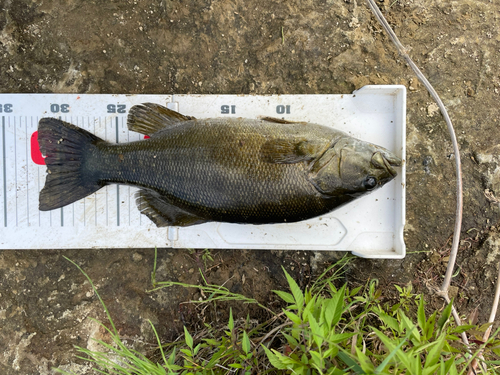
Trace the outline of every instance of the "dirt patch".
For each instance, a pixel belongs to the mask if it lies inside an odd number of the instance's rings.
[[[163,0],[151,1],[72,1],[6,0],[0,14],[0,92],[37,92],[205,94],[346,94],[367,84],[402,84],[407,86],[407,223],[405,233],[408,255],[403,261],[376,261],[360,259],[351,264],[345,279],[355,285],[376,277],[387,295],[394,293],[393,285],[411,283],[417,291],[426,292],[433,307],[440,308],[443,302],[428,293],[439,284],[447,261],[454,221],[455,206],[453,153],[443,121],[429,97],[374,20],[363,1],[287,1],[239,0],[225,1]],[[452,285],[459,311],[466,316],[477,309],[478,323],[487,320],[499,258],[499,207],[495,197],[500,196],[498,167],[500,64],[500,5],[492,1],[463,1],[385,0],[378,3],[404,44],[411,46],[410,54],[441,95],[454,121],[462,155],[465,196],[463,240]],[[88,366],[74,360],[74,345],[91,346],[93,338],[106,336],[88,317],[105,318],[98,301],[84,277],[61,256],[67,256],[80,264],[96,283],[122,335],[138,350],[155,344],[146,319],[152,320],[164,340],[175,338],[185,321],[196,327],[198,316],[181,304],[191,298],[199,298],[198,291],[175,288],[149,294],[154,249],[125,250],[2,251],[0,257],[0,372],[4,374],[49,374],[54,365],[89,374]],[[282,264],[304,285],[340,253],[328,253],[226,250],[213,252],[214,261],[207,265],[209,282],[218,283],[267,304],[276,303],[270,290],[285,287]],[[158,278],[199,283],[198,262],[187,250],[159,250]],[[245,306],[234,312],[261,317],[263,311]],[[215,313],[223,319],[227,310],[223,305]]]

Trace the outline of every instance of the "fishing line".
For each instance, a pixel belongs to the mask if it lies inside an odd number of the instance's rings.
[[[443,297],[449,303],[448,291],[456,260],[460,238],[462,220],[463,200],[462,177],[460,154],[458,144],[453,125],[446,109],[439,96],[427,79],[409,56],[406,49],[401,43],[381,12],[373,0],[366,0],[370,8],[379,22],[387,33],[395,45],[400,55],[403,57],[436,102],[446,122],[452,143],[455,157],[456,181],[456,215],[453,239],[448,265],[443,283],[437,294]],[[460,322],[459,316],[454,314],[455,318]],[[464,341],[467,343],[466,336]]]

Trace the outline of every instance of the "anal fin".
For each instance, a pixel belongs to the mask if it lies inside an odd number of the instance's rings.
[[[136,204],[140,212],[145,215],[159,227],[174,226],[180,226],[185,227],[206,222],[207,220],[187,212],[169,202],[169,200],[153,190],[146,189],[142,189],[135,193]]]

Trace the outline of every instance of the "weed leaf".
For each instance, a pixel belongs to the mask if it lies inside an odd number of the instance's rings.
[[[320,349],[323,341],[322,335],[322,331],[318,323],[314,317],[311,313],[309,313],[308,318],[311,330],[311,334],[314,341],[319,349]]]
[[[418,309],[418,315],[417,320],[418,318],[418,324],[422,331],[423,332],[427,331],[426,330],[426,319],[425,312],[424,299],[422,298],[420,298]]]
[[[193,349],[193,339],[192,337],[185,326],[184,327],[185,339],[186,343],[191,350]]]
[[[285,310],[284,312],[287,317],[295,324],[298,325],[302,324],[302,319],[297,315],[289,311]]]
[[[453,298],[451,301],[446,307],[443,311],[440,318],[439,319],[437,324],[438,326],[439,331],[441,331],[443,328],[445,324],[449,319],[451,312],[451,311],[453,304]]]
[[[274,293],[276,294],[283,300],[289,304],[294,304],[295,302],[294,297],[289,293],[282,291],[277,290],[273,290]]]
[[[336,294],[332,296],[331,301],[332,301],[330,307],[333,309],[334,313],[333,317],[329,325],[331,327],[335,327],[340,320],[344,309],[344,299],[346,287],[345,283]]]
[[[299,312],[303,310],[302,309],[304,304],[304,298],[303,294],[301,290],[293,278],[288,274],[284,268],[283,269],[283,270],[287,279],[288,283],[293,295],[295,303]]]
[[[285,369],[288,367],[283,363],[282,363],[279,357],[270,350],[264,345],[262,345],[263,348],[272,366],[273,366],[277,369]]]
[[[230,332],[229,336],[230,335],[231,337],[234,329],[234,321],[232,313],[232,309],[230,307],[230,312],[229,316],[228,327]]]
[[[429,352],[426,359],[425,366],[426,369],[436,364],[439,360],[441,356],[441,352],[443,348],[445,342],[446,334],[442,333],[437,340],[432,348]]]
[[[401,350],[401,347],[405,344],[407,340],[410,336],[412,332],[408,332],[403,340],[396,346],[394,342],[388,337],[384,334],[375,328],[371,327],[377,336],[387,348],[390,352],[388,356],[384,360],[376,369],[376,373],[380,373],[389,363],[394,356],[396,355],[405,366],[409,370],[413,369],[412,368],[410,360],[406,353]],[[412,370],[410,373],[414,373]]]
[[[250,352],[251,348],[251,346],[249,338],[246,332],[247,331],[243,331],[242,346],[242,348],[245,354],[247,354]]]
[[[357,374],[365,374],[365,372],[349,355],[342,351],[339,351],[338,356],[347,366]]]

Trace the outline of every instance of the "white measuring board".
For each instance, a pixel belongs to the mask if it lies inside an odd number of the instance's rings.
[[[88,197],[63,208],[47,212],[38,211],[38,194],[44,184],[46,169],[36,141],[37,122],[44,117],[56,117],[84,128],[110,142],[128,142],[142,139],[144,135],[127,131],[127,111],[135,104],[150,102],[162,104],[183,114],[200,118],[229,116],[255,118],[264,115],[292,120],[313,122],[343,130],[353,136],[389,148],[404,160],[405,156],[405,125],[406,91],[404,86],[366,86],[352,94],[338,95],[281,95],[263,96],[241,95],[122,95],[98,94],[0,94],[0,249],[136,248],[153,247],[329,250],[351,251],[357,255],[372,258],[402,258],[405,254],[403,231],[405,216],[405,166],[399,169],[397,178],[376,191],[324,216],[297,223],[266,225],[245,225],[213,222],[184,228],[158,228],[145,216],[140,214],[135,205],[134,193],[137,188],[121,185],[109,185]]]

